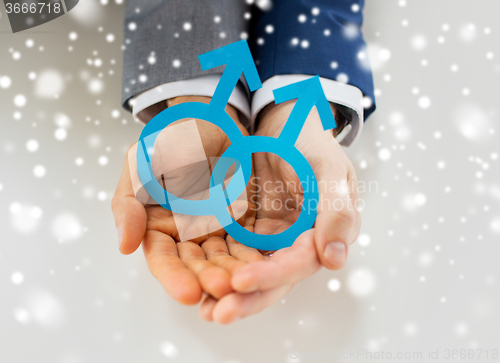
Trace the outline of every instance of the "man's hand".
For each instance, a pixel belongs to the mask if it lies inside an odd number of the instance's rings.
[[[198,303],[201,299],[203,291],[215,298],[220,298],[233,291],[230,283],[231,273],[247,262],[265,260],[257,250],[234,243],[225,243],[226,232],[220,228],[216,230],[209,224],[214,223],[213,219],[195,219],[193,224],[184,223],[191,233],[194,225],[196,232],[207,231],[203,236],[199,235],[185,242],[181,242],[180,232],[178,222],[187,216],[174,216],[172,212],[158,205],[144,205],[136,198],[133,185],[139,179],[130,177],[137,174],[135,163],[129,164],[129,155],[127,155],[124,168],[112,202],[112,207],[119,238],[119,250],[125,254],[133,253],[141,243],[150,271],[162,284],[167,292],[180,303],[190,305]],[[161,143],[167,147],[167,157],[161,157],[161,153],[155,156],[161,159],[159,167],[165,170],[175,170],[174,176],[162,178],[162,181],[178,187],[176,191],[182,195],[198,188],[196,184],[204,175],[191,177],[179,173],[197,172],[201,169],[187,170],[177,167],[189,164],[189,155],[195,154],[191,135],[180,135],[167,129]],[[221,156],[230,144],[229,139],[218,127],[208,122],[195,120],[207,161]],[[246,212],[237,220],[245,227],[252,228],[255,218],[254,208],[246,208]],[[206,97],[179,97],[170,101],[169,107],[182,102],[202,102],[207,103],[211,100]],[[242,132],[246,133],[245,128],[240,124],[236,110],[229,105],[226,110],[238,125]],[[184,122],[181,120],[171,126]],[[132,154],[137,149],[132,148]]]
[[[356,207],[358,198],[356,177],[352,164],[330,131],[324,131],[315,107],[311,112],[295,145],[306,158],[314,170],[318,183],[320,199],[317,208],[318,214],[314,228],[302,234],[291,247],[276,251],[268,260],[251,263],[238,269],[232,276],[231,285],[235,291],[218,300],[207,296],[200,309],[200,314],[204,319],[225,323],[256,313],[276,302],[298,282],[318,271],[322,265],[331,270],[341,269],[346,261],[349,245],[355,241],[359,233],[361,222],[359,213]],[[303,190],[292,167],[276,155],[267,153],[258,153],[254,155],[255,171],[258,187],[257,218],[255,222],[255,233],[272,234],[281,232],[293,224],[299,215],[303,198]],[[257,135],[278,137],[294,105],[293,101],[269,106],[262,113]]]
[[[206,320],[227,323],[258,312],[277,301],[298,282],[318,271],[322,265],[330,269],[339,269],[344,265],[349,245],[357,238],[360,226],[359,214],[356,208],[357,190],[355,173],[349,160],[333,137],[331,131],[323,131],[317,112],[313,108],[295,145],[311,164],[318,181],[320,199],[317,206],[318,216],[314,228],[303,233],[291,247],[277,251],[270,257],[265,257],[258,251],[236,242],[221,229],[208,228],[205,220],[197,221],[208,233],[186,242],[180,242],[179,230],[173,214],[160,206],[144,206],[136,199],[127,158],[113,201],[113,210],[121,244],[120,249],[125,255],[134,252],[141,243],[150,269],[171,296],[183,304],[197,304],[205,291],[206,296],[200,308],[200,315]],[[291,166],[274,154],[258,153],[254,155],[254,166],[258,189],[256,210],[250,207],[238,221],[247,228],[261,234],[279,233],[293,224],[299,215],[303,198],[303,190]],[[278,137],[293,107],[294,101],[278,105],[270,105],[262,112],[258,135]],[[196,120],[207,160],[220,157],[230,144],[225,134],[213,124]],[[209,98],[185,97],[177,99],[172,103],[194,101],[208,102]],[[246,130],[239,124],[236,111],[229,106],[227,110],[245,135]],[[181,194],[197,188],[189,183],[184,183],[179,190]],[[160,164],[172,162],[179,162],[174,158],[165,158]],[[173,179],[185,180],[183,175],[175,175]],[[247,193],[251,198],[253,191],[247,188]],[[189,154],[189,150],[184,150],[183,154]]]

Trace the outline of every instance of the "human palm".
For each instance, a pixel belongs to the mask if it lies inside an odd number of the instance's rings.
[[[355,208],[358,199],[355,173],[351,163],[333,136],[331,131],[324,131],[317,111],[313,108],[295,145],[306,158],[314,171],[318,181],[319,197],[317,208],[318,215],[313,229],[305,232],[290,247],[274,252],[268,259],[243,266],[234,273],[231,282],[236,292],[231,293],[218,300],[210,297],[205,300],[200,308],[201,316],[207,320],[215,320],[221,323],[228,323],[240,318],[256,313],[277,301],[298,282],[318,271],[322,265],[331,269],[339,269],[344,265],[348,247],[358,236],[360,225],[359,211]],[[254,164],[258,195],[256,199],[257,210],[254,231],[260,234],[274,234],[282,232],[293,224],[301,213],[304,190],[292,167],[277,155],[266,153],[255,153]],[[273,105],[262,113],[259,128],[255,134],[262,136],[278,137],[295,103],[293,101],[278,105]]]
[[[150,271],[162,284],[167,292],[179,302],[189,305],[198,303],[204,292],[217,299],[233,291],[230,282],[231,273],[246,263],[252,261],[263,260],[263,256],[256,250],[242,245],[227,236],[215,217],[199,217],[175,214],[152,201],[143,188],[138,175],[135,158],[137,147],[137,143],[129,150],[123,172],[113,200],[113,210],[119,234],[121,253],[128,254],[134,252],[141,243]],[[207,198],[211,167],[230,145],[230,140],[218,127],[206,121],[189,119],[179,121],[166,128],[158,137],[153,151],[152,168],[156,177],[170,193],[183,198],[200,200]],[[247,198],[239,199],[232,204],[229,211],[236,220],[245,227],[252,228],[255,218],[255,212]],[[239,122],[236,111],[228,106],[227,111],[243,132],[249,134]],[[190,97],[189,102],[209,102],[210,98]],[[178,97],[171,105],[188,101]],[[250,196],[252,192],[249,185],[245,193]],[[192,139],[199,136],[198,143]]]
[[[136,199],[127,161],[113,201],[113,209],[117,226],[122,235],[121,251],[126,254],[134,252],[141,243],[151,272],[159,280],[170,295],[182,304],[197,304],[205,291],[206,297],[200,307],[200,316],[206,320],[225,323],[256,313],[277,301],[299,281],[318,271],[321,265],[331,269],[341,268],[345,262],[348,246],[356,239],[360,225],[359,213],[354,206],[357,199],[356,178],[351,163],[330,131],[324,131],[317,112],[313,108],[295,145],[308,161],[315,173],[319,188],[318,214],[314,228],[303,233],[291,247],[279,250],[265,257],[258,251],[237,242],[225,233],[214,217],[202,218],[176,215],[160,206],[144,206]],[[295,222],[302,208],[303,190],[292,167],[276,155],[267,153],[257,153],[252,156],[256,183],[249,183],[246,198],[238,200],[230,211],[244,227],[259,234],[274,234],[282,232]],[[159,158],[157,175],[168,169],[162,180],[166,189],[178,196],[193,196],[202,200],[207,190],[200,189],[198,184],[211,170],[187,169],[188,161],[170,157],[173,155],[191,155],[193,151],[186,138],[177,136],[161,144],[170,145],[171,150],[164,150],[167,158]],[[226,135],[215,125],[197,120],[196,124],[203,146],[205,159],[215,163],[231,143]],[[257,135],[278,137],[295,103],[291,101],[278,105],[272,105],[262,112]],[[196,230],[187,241],[182,236],[182,226]],[[230,114],[245,135],[246,131],[239,122],[236,111],[228,106]],[[178,139],[188,146],[179,153]],[[209,100],[190,97],[189,101],[208,102]],[[256,196],[249,186],[257,186]],[[132,159],[129,165],[136,165]]]
[[[320,214],[335,209],[332,201],[337,201],[338,207],[344,211],[356,212],[353,203],[358,198],[354,187],[356,179],[351,163],[334,138],[331,131],[323,131],[317,110],[313,109],[304,126],[295,146],[306,158],[314,171],[318,182],[320,200],[305,206],[306,210],[314,207]],[[275,154],[267,153],[257,153],[254,157],[256,178],[259,192],[257,218],[255,225],[256,232],[264,234],[278,233],[287,228],[296,221],[302,209],[304,186],[300,181],[292,166]],[[263,121],[255,135],[278,138],[295,103],[289,102],[275,107],[263,115]],[[312,188],[311,184],[305,187]]]

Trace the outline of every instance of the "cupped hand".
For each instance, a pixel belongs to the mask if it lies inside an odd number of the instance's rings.
[[[228,323],[256,313],[276,302],[298,282],[315,273],[323,266],[333,271],[342,268],[346,261],[349,245],[355,241],[359,233],[361,223],[358,204],[357,180],[352,164],[330,131],[323,130],[319,116],[315,108],[310,113],[295,145],[306,158],[314,171],[318,183],[319,193],[317,204],[309,205],[305,208],[317,208],[317,218],[313,229],[305,232],[288,248],[281,249],[265,260],[251,263],[241,267],[235,271],[231,279],[231,286],[235,290],[218,300],[212,297],[206,297],[200,308],[200,315],[206,320],[214,320],[221,323]],[[257,201],[257,213],[254,231],[261,234],[273,234],[281,232],[294,223],[300,213],[303,199],[303,188],[291,166],[276,155],[267,153],[256,153],[254,157],[254,167],[258,194]],[[278,137],[294,105],[294,100],[281,104],[268,106],[262,113],[257,135]],[[332,112],[336,111],[332,105]]]
[[[196,304],[201,300],[203,292],[217,299],[222,297],[233,291],[230,281],[232,273],[247,263],[264,260],[262,253],[226,238],[226,233],[214,218],[193,218],[188,216],[176,215],[160,206],[147,203],[148,197],[141,201],[135,196],[142,192],[135,161],[136,145],[129,150],[121,177],[112,201],[112,207],[119,238],[119,249],[124,254],[133,253],[141,244],[151,273],[160,281],[166,291],[178,302],[188,305]],[[203,199],[207,189],[200,188],[200,180],[209,181],[211,167],[210,162],[221,156],[230,144],[229,139],[216,125],[199,120],[181,120],[168,127],[158,137],[153,154],[153,170],[165,187],[173,194],[180,197]],[[252,228],[255,220],[255,209],[247,205],[237,216],[232,212],[238,222],[247,228]],[[182,102],[202,102],[207,103],[211,100],[206,97],[179,97],[170,101],[169,107]],[[243,133],[248,134],[239,121],[236,110],[228,105],[226,110],[237,124]],[[188,133],[194,124],[194,131],[199,133],[202,146],[192,141],[195,135]],[[208,160],[208,166],[204,168],[200,166],[200,146],[205,165]],[[253,191],[248,188],[246,193],[250,196]],[[240,204],[249,202],[238,200]],[[155,149],[158,143],[160,150]],[[175,126],[181,124],[180,128]]]

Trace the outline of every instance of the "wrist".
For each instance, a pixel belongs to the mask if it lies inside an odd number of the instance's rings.
[[[207,104],[211,102],[211,97],[205,96],[178,96],[165,101],[168,108],[178,104],[189,102],[198,102]],[[227,103],[225,110],[235,122],[239,123],[239,118],[237,109],[231,105]]]
[[[278,104],[271,103],[264,108],[258,115],[258,128],[256,132],[257,135],[264,135],[278,137],[292,111],[296,101],[293,100]],[[336,128],[327,131],[322,130],[324,134],[326,132],[335,137],[341,132],[348,122],[343,115],[338,110],[334,104],[330,102],[330,106],[336,122]]]
[[[145,123],[149,122],[152,118],[164,110],[170,107],[180,104],[188,102],[198,102],[207,104],[211,102],[211,97],[205,96],[178,96],[161,101],[148,107],[137,114],[137,117]],[[238,127],[245,129],[241,124],[239,119],[239,115],[237,109],[231,105],[228,104],[225,109],[232,119],[237,123]]]

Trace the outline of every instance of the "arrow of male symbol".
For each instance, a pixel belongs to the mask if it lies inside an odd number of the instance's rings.
[[[324,93],[318,75],[308,79],[282,87],[273,91],[275,98],[275,103],[277,104],[288,101],[293,99],[297,99],[296,103],[279,137],[280,140],[290,145],[294,145],[312,108],[315,106],[319,114],[324,130],[335,129],[336,123],[330,105]]]
[[[224,110],[233,91],[243,72],[251,92],[263,87],[249,48],[246,40],[242,40],[203,54],[198,57],[203,71],[220,66],[226,65],[223,73],[211,100],[210,106],[217,109]]]
[[[180,104],[166,109],[152,119],[144,128],[140,138],[141,146],[137,151],[138,169],[141,181],[150,195],[163,207],[174,212],[189,215],[211,215],[220,214],[222,219],[221,224],[230,219],[218,212],[224,210],[228,207],[222,186],[224,181],[225,174],[217,175],[212,174],[208,199],[194,201],[176,197],[165,190],[159,185],[152,171],[151,162],[151,155],[156,137],[158,133],[173,122],[188,117],[205,120],[214,124],[222,129],[227,135],[233,144],[237,144],[244,136],[224,109],[241,75],[245,75],[250,90],[256,90],[262,86],[260,79],[248,46],[247,42],[242,40],[198,56],[203,70],[225,65],[226,66],[209,105],[203,103],[195,102]],[[239,194],[243,192],[251,174],[251,154],[246,154],[241,160],[221,158],[217,164],[227,164],[226,172],[232,164],[239,162],[241,167],[236,169],[235,176],[231,182],[232,190],[239,189]],[[230,204],[235,200],[230,200]]]

